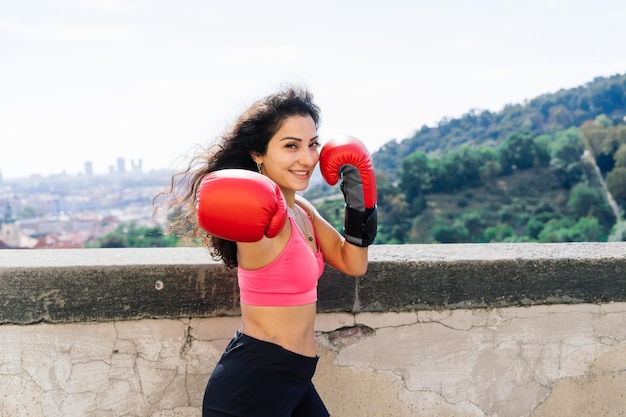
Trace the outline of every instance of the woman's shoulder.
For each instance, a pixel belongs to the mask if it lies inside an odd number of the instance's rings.
[[[306,211],[311,217],[314,220],[317,215],[317,211],[313,205],[307,200],[302,196],[298,194],[296,194],[295,200],[296,204]]]

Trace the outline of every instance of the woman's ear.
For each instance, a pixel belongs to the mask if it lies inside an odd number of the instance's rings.
[[[252,159],[256,164],[260,164],[262,163],[262,159],[261,155],[260,155],[256,152],[251,152],[250,155]]]

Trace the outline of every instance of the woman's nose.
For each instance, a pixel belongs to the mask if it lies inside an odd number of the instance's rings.
[[[311,165],[315,165],[319,159],[319,153],[316,151],[317,150],[313,151],[307,148],[304,151],[301,155],[300,159],[300,163],[304,165],[310,166]]]

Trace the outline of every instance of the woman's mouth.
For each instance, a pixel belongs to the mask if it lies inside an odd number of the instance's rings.
[[[309,171],[303,170],[305,171],[294,170],[289,171],[296,176],[302,179],[304,179],[308,178],[309,174]]]

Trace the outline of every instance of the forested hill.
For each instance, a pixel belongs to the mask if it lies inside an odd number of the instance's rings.
[[[400,141],[390,141],[372,155],[377,172],[386,174],[390,179],[395,179],[404,159],[416,151],[422,151],[431,155],[439,155],[464,145],[477,146],[481,145],[496,146],[500,144],[512,133],[527,132],[534,135],[549,134],[564,130],[570,127],[579,127],[586,121],[593,120],[600,115],[605,115],[615,122],[622,122],[626,112],[626,74],[607,77],[598,77],[584,85],[574,88],[561,90],[555,93],[541,95],[525,103],[507,105],[502,111],[492,112],[485,110],[471,110],[460,118],[442,119],[436,127],[423,126],[413,136]]]
[[[378,233],[375,243],[547,242],[626,240],[626,223],[623,219],[626,200],[626,74],[597,78],[583,86],[542,95],[523,104],[509,105],[499,112],[473,111],[459,118],[441,121],[437,127],[423,127],[410,138],[387,143],[373,154],[377,180],[378,204]],[[343,226],[343,199],[337,189],[322,183],[307,190],[305,196],[315,202],[319,210],[339,231]]]

